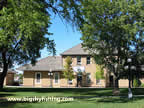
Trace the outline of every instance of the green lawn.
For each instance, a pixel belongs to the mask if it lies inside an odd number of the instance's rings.
[[[26,97],[26,96],[30,97],[35,96],[39,97],[44,96],[44,97],[49,96],[74,97],[75,97],[73,102],[59,102],[61,103],[53,102],[44,102],[38,103],[40,102],[32,103],[19,103],[0,101],[0,108],[40,108],[38,107],[45,108],[78,108],[85,108],[89,107],[102,108],[144,108],[144,97],[136,97],[131,100],[130,100],[125,97],[102,97],[105,96],[112,96],[112,89],[110,88],[105,88],[107,89],[101,88],[59,88],[5,88],[1,91],[0,92],[0,98],[11,97]],[[144,95],[144,89],[142,88],[138,88],[136,89],[132,89],[134,95]],[[119,90],[121,91],[120,96],[127,96],[128,89],[124,88]],[[95,97],[90,97],[93,96]],[[83,98],[84,97],[86,98]]]

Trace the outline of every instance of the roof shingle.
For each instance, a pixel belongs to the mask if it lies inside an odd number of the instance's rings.
[[[25,64],[25,65],[18,68],[17,70],[19,70],[26,71],[24,70],[31,71],[51,71],[49,70],[54,71],[58,71],[63,69],[62,65],[62,61],[61,58],[62,60],[61,56],[49,56],[47,57],[42,59],[36,62],[37,63],[33,66],[30,64]]]
[[[83,49],[81,44],[79,44],[67,50],[60,54],[63,55],[89,55],[89,53],[86,49],[85,51],[84,48]]]

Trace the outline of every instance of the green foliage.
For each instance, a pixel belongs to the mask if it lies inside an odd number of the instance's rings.
[[[136,79],[134,79],[133,86],[135,87],[139,87],[138,80]]]
[[[56,53],[54,40],[52,40],[48,37],[53,34],[49,32],[49,28],[51,24],[52,17],[50,16],[57,15],[63,20],[63,19],[67,22],[74,25],[78,25],[80,26],[79,20],[81,20],[80,7],[80,1],[70,0],[17,0],[1,0],[0,3],[0,66],[3,66],[3,71],[1,75],[0,76],[0,88],[4,87],[3,86],[4,78],[6,75],[8,68],[9,68],[14,64],[24,64],[28,62],[30,62],[34,65],[37,59],[41,56],[40,52],[43,48],[47,48],[48,52],[55,54]]]
[[[125,72],[123,67],[126,62],[125,60],[130,56],[130,52],[132,52],[138,55],[139,53],[142,54],[143,48],[143,40],[144,36],[143,33],[144,29],[144,24],[142,23],[144,18],[144,1],[142,0],[88,0],[84,2],[82,2],[82,10],[85,21],[80,29],[82,33],[83,47],[90,51],[90,52],[93,56],[95,59],[96,63],[101,65],[102,64],[106,66],[104,67],[107,67],[109,71],[113,72],[116,78],[120,78],[121,75],[125,75],[123,74],[120,73]],[[132,46],[134,50],[130,50],[132,49]]]
[[[72,58],[69,56],[67,56],[65,60],[65,64],[64,68],[63,75],[67,80],[72,80],[74,77],[74,73],[71,65],[72,63]]]
[[[15,74],[15,76],[13,77],[17,78],[18,76],[18,80],[19,84],[23,84],[23,74],[19,73],[20,74]]]
[[[54,40],[50,40],[49,37],[53,33],[50,33],[49,28],[52,23],[51,22],[51,16],[53,16],[53,14],[58,15],[61,19],[65,19],[65,21],[74,25],[78,24],[77,17],[81,18],[80,17],[80,6],[79,1],[71,0],[70,1],[64,0],[59,1],[57,0],[35,0],[37,1],[31,0],[2,0],[0,6],[0,66],[2,63],[2,59],[3,59],[1,55],[2,53],[6,55],[6,61],[9,65],[14,63],[21,64],[31,61],[33,65],[36,61],[36,59],[40,57],[40,50],[42,50],[46,46],[49,52],[54,54],[56,53]]]
[[[7,5],[7,6],[2,8],[0,11],[0,54],[5,53],[8,59],[6,60],[9,61],[12,65],[14,62],[20,64],[26,62],[30,60],[32,63],[36,63],[35,62],[38,57],[40,57],[40,50],[44,48],[45,47],[47,47],[48,51],[55,53],[55,45],[53,40],[50,40],[48,35],[52,35],[51,34],[47,29],[50,25],[51,24],[50,20],[50,16],[46,9],[47,9],[47,3],[44,1],[38,0],[34,2],[33,0],[21,0],[23,1],[15,0],[8,0]]]
[[[96,65],[96,74],[95,75],[97,80],[102,79],[104,79],[104,71],[102,67],[103,66]]]
[[[133,82],[133,86],[135,87],[139,87],[141,85],[141,81],[139,79],[135,78]]]
[[[144,83],[143,84],[142,82],[141,87],[144,87]]]

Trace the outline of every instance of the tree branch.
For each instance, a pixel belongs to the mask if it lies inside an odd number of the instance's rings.
[[[48,4],[48,7],[52,8],[53,11],[56,15],[56,12],[64,25],[64,21],[58,9],[54,7],[50,4]]]
[[[8,58],[8,65],[10,62],[11,56],[14,54],[16,49],[21,41],[21,38],[16,44],[13,50],[13,53],[10,54]]]

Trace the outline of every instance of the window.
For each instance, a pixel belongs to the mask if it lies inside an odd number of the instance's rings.
[[[54,75],[54,83],[59,83],[59,73],[57,71]]]
[[[81,65],[81,56],[77,56],[77,64],[80,65]]]
[[[91,83],[91,77],[90,73],[87,73],[86,78],[86,80],[88,84]]]
[[[96,80],[96,84],[101,84],[100,80]]]
[[[70,84],[72,84],[72,80],[69,79],[68,82],[68,84],[72,85]]]
[[[87,58],[87,64],[90,64],[91,60],[89,59],[91,59],[89,55]]]
[[[35,74],[36,79],[35,83],[36,81],[36,84],[40,84],[41,82],[41,73],[39,72]]]

